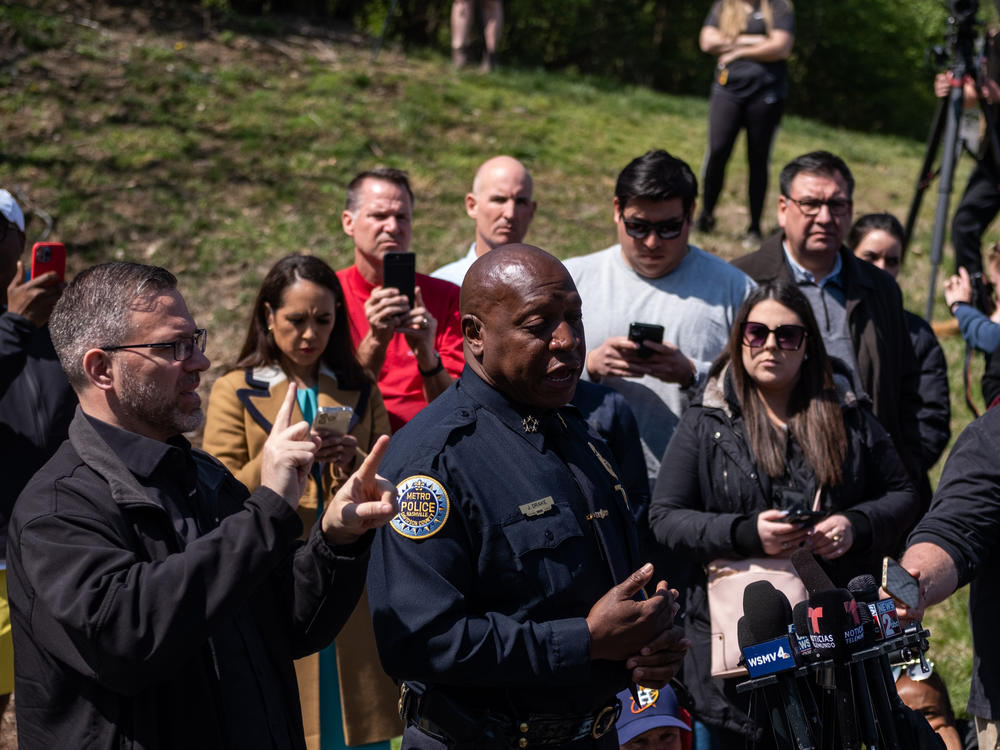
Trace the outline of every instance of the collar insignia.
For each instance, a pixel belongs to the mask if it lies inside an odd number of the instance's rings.
[[[539,426],[539,420],[533,415],[528,414],[522,421],[522,427],[526,433],[534,433],[538,432]]]

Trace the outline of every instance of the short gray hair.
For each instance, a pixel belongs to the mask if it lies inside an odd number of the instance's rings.
[[[91,349],[123,344],[130,333],[134,304],[138,298],[177,288],[177,278],[164,268],[129,262],[111,262],[90,267],[81,273],[68,285],[50,317],[49,328],[53,344],[70,384],[79,392],[88,382],[82,361],[85,353]]]

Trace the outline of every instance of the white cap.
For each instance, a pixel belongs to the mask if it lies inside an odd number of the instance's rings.
[[[15,224],[23,234],[25,230],[25,226],[23,213],[11,194],[8,190],[0,189],[0,211],[7,219]]]

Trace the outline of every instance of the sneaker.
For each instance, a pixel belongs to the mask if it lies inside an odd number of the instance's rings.
[[[697,219],[695,223],[695,229],[700,232],[707,233],[712,232],[716,224],[715,217],[709,214],[702,213]]]

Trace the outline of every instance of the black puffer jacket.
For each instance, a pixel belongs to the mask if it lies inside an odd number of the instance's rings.
[[[763,555],[758,538],[756,551],[738,546],[734,533],[738,523],[774,506],[770,479],[757,465],[744,436],[744,425],[728,369],[706,383],[705,389],[684,414],[666,450],[652,498],[649,519],[655,538],[674,554],[698,564],[688,595],[686,631],[693,644],[686,657],[683,675],[696,701],[697,716],[710,725],[747,733],[755,732],[744,707],[738,707],[724,694],[725,682],[710,677],[710,621],[707,603],[705,565],[716,558],[734,559]],[[866,404],[858,401],[850,390],[841,392],[848,443],[843,485],[823,494],[823,509],[846,514],[855,526],[856,542],[848,554],[825,566],[836,584],[842,585],[861,572],[879,573],[881,555],[894,552],[915,520],[920,503],[891,441]],[[804,496],[815,496],[814,488]]]

